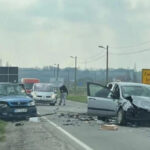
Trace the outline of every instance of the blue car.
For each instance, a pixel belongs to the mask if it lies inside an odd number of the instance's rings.
[[[25,90],[22,85],[18,84],[10,83],[0,83],[0,119],[25,119],[23,118],[33,117],[37,116],[37,111],[34,100],[28,96],[27,95],[25,91]]]

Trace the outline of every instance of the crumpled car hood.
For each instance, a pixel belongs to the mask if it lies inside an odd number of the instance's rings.
[[[147,109],[145,110],[150,110],[150,97],[136,96],[132,96],[133,101],[132,102],[134,105],[140,108]]]

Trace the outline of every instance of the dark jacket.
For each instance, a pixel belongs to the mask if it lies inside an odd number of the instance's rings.
[[[65,85],[64,85],[60,87],[60,93],[67,93],[68,95],[68,91]]]

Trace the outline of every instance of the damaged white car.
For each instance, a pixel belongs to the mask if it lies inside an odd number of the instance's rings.
[[[97,83],[90,83],[90,81],[87,85],[88,101],[88,114],[98,116],[99,119],[104,119],[116,116],[117,123],[121,125],[125,125],[128,121],[150,121],[150,86],[148,85],[137,83],[117,82],[112,82],[107,84],[107,87],[101,85]]]

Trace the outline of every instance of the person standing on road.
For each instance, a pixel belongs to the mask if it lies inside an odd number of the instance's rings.
[[[66,98],[68,94],[68,91],[66,86],[64,85],[63,84],[60,88],[60,100],[59,104],[60,106],[62,102],[64,106],[65,104],[66,106]]]

